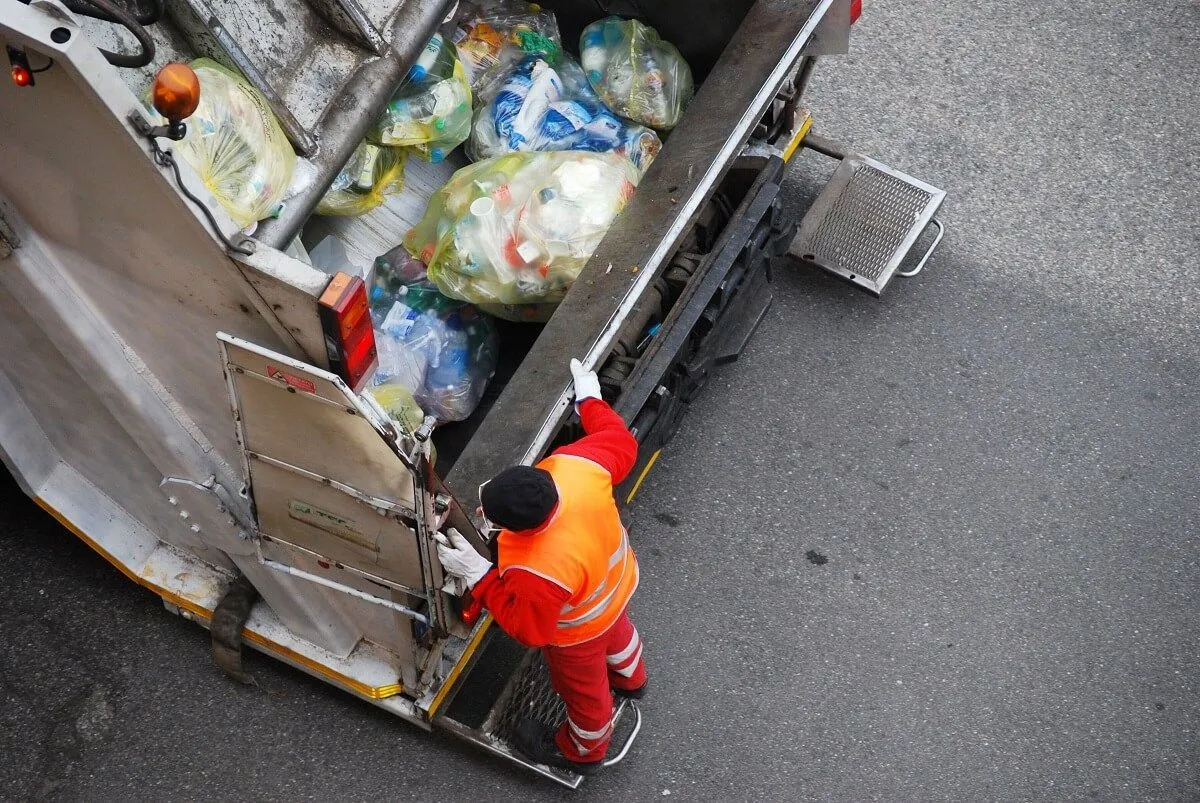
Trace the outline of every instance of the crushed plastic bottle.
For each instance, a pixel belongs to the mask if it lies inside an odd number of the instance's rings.
[[[436,33],[390,101],[369,139],[380,144],[394,146],[409,146],[431,162],[438,163],[470,135],[472,96],[465,69],[458,57],[454,45]]]
[[[606,104],[619,115],[659,130],[668,130],[677,125],[694,93],[694,84],[690,67],[674,45],[660,38],[656,30],[636,20],[625,20],[614,16],[591,24],[583,31],[580,41],[581,63],[591,85]]]
[[[530,56],[520,61],[497,87],[492,97],[482,97],[466,148],[468,156],[476,161],[516,151],[553,151],[570,150],[614,153],[628,157],[639,171],[644,172],[661,149],[661,140],[647,127],[622,121],[605,106],[592,89],[581,67],[565,54],[554,67],[542,56]]]

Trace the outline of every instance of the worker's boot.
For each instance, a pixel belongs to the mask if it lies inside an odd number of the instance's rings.
[[[514,747],[527,758],[537,763],[568,770],[581,775],[590,775],[601,769],[601,762],[577,762],[567,759],[561,752],[556,742],[554,730],[532,719],[525,719],[517,727],[514,737]]]
[[[612,691],[615,696],[632,700],[639,700],[643,699],[647,691],[648,681],[635,689],[625,689],[616,687],[612,687]]]

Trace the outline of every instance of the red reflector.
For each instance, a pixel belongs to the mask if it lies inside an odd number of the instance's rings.
[[[12,45],[6,45],[6,52],[11,66],[11,77],[15,85],[19,87],[29,87],[34,85],[34,76],[30,66],[26,51]]]
[[[858,20],[862,13],[862,0],[851,0],[850,18],[851,24],[855,23]]]
[[[339,272],[332,279],[319,300],[319,309],[331,371],[338,374],[354,392],[359,392],[377,366],[377,352],[365,285],[362,279]]]

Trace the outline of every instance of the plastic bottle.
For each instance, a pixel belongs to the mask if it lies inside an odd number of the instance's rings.
[[[443,343],[436,365],[431,366],[425,383],[431,391],[451,391],[459,386],[468,376],[469,340],[467,332],[463,330],[460,317],[456,313],[446,321],[443,333]]]
[[[435,32],[416,61],[410,69],[408,77],[414,81],[423,81],[434,69],[440,56],[445,49],[445,40],[441,34]]]
[[[581,64],[593,86],[599,86],[602,82],[607,56],[605,45],[604,29],[602,25],[586,28],[581,39]]]

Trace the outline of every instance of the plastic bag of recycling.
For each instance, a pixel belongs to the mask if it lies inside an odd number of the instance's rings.
[[[392,146],[410,146],[428,160],[436,163],[442,161],[449,152],[466,140],[470,132],[472,109],[472,95],[464,66],[458,57],[454,45],[436,32],[388,104],[371,138],[376,143]]]
[[[613,154],[563,151],[551,152],[515,153],[479,162],[459,170],[443,188],[432,197],[424,218],[405,238],[406,248],[428,265],[428,276],[445,295],[479,304],[496,305],[554,304],[562,299],[619,212],[631,197],[640,176],[629,160]],[[502,307],[488,307],[503,315]]]
[[[581,62],[589,81],[604,102],[620,116],[660,130],[669,130],[678,123],[694,92],[693,77],[689,66],[675,46],[660,38],[656,30],[637,21],[611,17],[591,24],[582,33],[580,43]]]
[[[495,330],[490,320],[471,305],[445,298],[430,288],[418,285],[393,303],[376,332],[379,363],[375,379],[376,386],[400,386],[410,392],[415,403],[443,423],[465,419],[474,410],[495,370],[497,348]]]
[[[401,148],[375,145],[365,141],[357,147],[349,160],[338,174],[315,210],[317,214],[329,216],[353,216],[363,214],[381,205],[390,196],[403,190],[404,168],[407,154]]]
[[[190,165],[239,227],[244,228],[274,213],[288,189],[296,163],[295,153],[263,96],[240,76],[208,58],[191,62],[200,84],[200,102],[194,114],[186,119],[187,135],[175,148],[179,156]]]
[[[417,401],[441,423],[464,420],[471,414],[479,403],[495,371],[498,350],[495,329],[490,319],[471,305],[462,305],[435,318],[440,324],[441,348],[435,358],[430,361],[424,386],[416,396]]]
[[[476,114],[471,137],[466,146],[467,156],[476,161],[516,151],[550,151],[571,150],[615,153],[628,158],[643,173],[661,149],[661,140],[647,127],[622,121],[605,106],[591,88],[581,67],[565,54],[554,67],[542,56],[529,56],[520,61],[498,86],[492,96],[483,98]]]
[[[468,75],[473,93],[478,95],[527,55],[542,54],[553,64],[562,55],[561,38],[554,14],[522,0],[501,0],[485,4],[462,3],[457,14],[457,25],[453,39]]]

